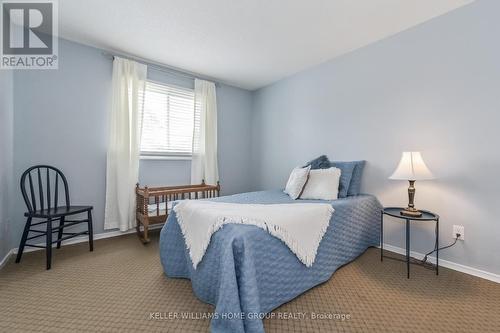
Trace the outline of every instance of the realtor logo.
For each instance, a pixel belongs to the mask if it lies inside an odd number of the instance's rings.
[[[57,69],[58,65],[58,42],[57,35],[58,31],[57,10],[57,4],[56,0],[34,0],[30,1],[14,0],[4,0],[0,2],[0,15],[2,22],[1,26],[0,61],[0,69]]]

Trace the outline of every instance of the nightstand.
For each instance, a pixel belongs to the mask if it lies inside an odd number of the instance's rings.
[[[407,265],[407,278],[410,278],[410,264],[424,265],[419,262],[411,261],[410,254],[410,226],[411,222],[422,222],[426,223],[431,222],[435,222],[435,240],[436,264],[432,266],[438,276],[439,272],[439,216],[436,214],[429,211],[421,210],[423,216],[417,217],[412,217],[403,215],[399,212],[405,208],[401,207],[389,207],[381,209],[380,247],[381,262],[383,258],[398,259],[392,257],[384,256],[383,243],[383,228],[384,216],[387,215],[401,220],[405,220],[406,230],[406,259],[405,261]]]

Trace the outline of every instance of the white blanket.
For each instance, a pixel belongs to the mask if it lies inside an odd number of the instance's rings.
[[[308,203],[286,204],[238,204],[206,201],[184,200],[175,205],[174,209],[190,255],[195,270],[201,261],[210,242],[212,234],[219,230],[224,224],[233,223],[249,224],[257,226],[267,231],[272,235],[283,241],[298,258],[303,263],[309,268],[314,262],[318,247],[327,228],[334,209],[330,204]]]

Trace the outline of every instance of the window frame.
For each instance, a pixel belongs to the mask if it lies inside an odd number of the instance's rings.
[[[143,151],[141,146],[140,153],[140,160],[192,160],[192,153],[177,153],[173,152],[171,153],[159,151]],[[193,99],[194,97],[194,88],[190,88],[182,86],[158,81],[150,79],[146,79],[146,84],[150,82],[150,83],[169,87],[179,89],[188,90],[193,92]],[[145,86],[144,99],[143,103],[145,104],[146,88]],[[195,111],[195,108],[193,108],[193,115]],[[195,103],[194,99],[192,103]]]

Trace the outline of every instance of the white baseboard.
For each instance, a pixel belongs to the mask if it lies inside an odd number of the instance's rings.
[[[7,254],[4,256],[0,262],[0,269],[3,268],[3,267],[7,262],[11,255],[13,255],[15,251],[15,249],[17,253],[17,249],[18,248],[9,250]]]
[[[94,235],[93,239],[96,240],[115,237],[133,233],[137,231],[134,229],[132,229],[124,232],[118,230],[114,231],[99,233]],[[65,246],[84,242],[88,242],[88,236],[81,236],[73,238],[63,241],[62,246]],[[18,253],[18,248],[12,248],[4,257],[0,262],[0,269],[6,264],[11,255],[14,255]],[[45,249],[40,248],[26,247],[25,248],[23,253],[33,252]],[[149,227],[149,231],[150,230],[160,229],[164,224],[156,224],[158,225],[153,225]],[[37,245],[44,246],[46,243],[34,244]],[[56,247],[56,244],[53,244],[53,247]]]
[[[500,275],[460,264],[456,263],[447,260],[439,259],[439,266],[445,267],[450,269],[471,275],[492,281],[500,284]],[[406,255],[406,251],[405,249],[388,244],[384,244],[384,250],[385,250],[403,255]],[[425,255],[421,253],[413,251],[410,251],[410,256],[417,259],[422,260]],[[437,262],[435,256],[429,256],[428,261],[434,264]]]

